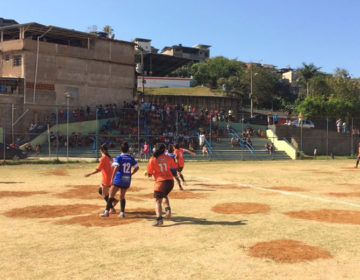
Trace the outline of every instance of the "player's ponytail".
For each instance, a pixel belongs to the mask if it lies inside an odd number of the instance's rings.
[[[129,150],[129,146],[128,142],[125,142],[121,144],[121,150],[123,153],[127,153]]]
[[[109,158],[111,159],[112,158],[109,153],[108,150],[107,146],[105,143],[101,145],[100,150],[103,154],[104,154]]]
[[[155,152],[153,154],[154,157],[157,158],[162,154],[165,152],[165,145],[162,143],[157,143],[155,146]]]

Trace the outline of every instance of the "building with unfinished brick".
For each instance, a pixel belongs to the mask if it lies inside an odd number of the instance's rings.
[[[66,96],[70,97],[70,106],[94,106],[98,104],[119,104],[133,99],[135,82],[134,44],[130,42],[110,39],[88,33],[51,26],[47,26],[36,23],[4,25],[0,29],[0,118],[8,118],[13,112],[9,112],[9,104],[16,105],[15,118],[23,114],[26,108],[32,108],[30,113],[25,114],[24,119],[37,121],[40,108],[44,111],[44,107],[53,107],[67,104]],[[38,106],[39,110],[33,110]]]

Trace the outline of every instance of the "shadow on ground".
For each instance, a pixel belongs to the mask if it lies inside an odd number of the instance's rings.
[[[205,219],[201,218],[189,217],[181,216],[171,217],[170,221],[174,222],[175,224],[168,225],[166,224],[162,227],[167,227],[183,225],[191,225],[195,224],[200,225],[216,225],[229,226],[233,226],[246,225],[247,220],[241,220],[232,222],[228,221],[212,221]]]

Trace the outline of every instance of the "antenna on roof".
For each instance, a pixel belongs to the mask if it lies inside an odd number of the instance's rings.
[[[90,33],[96,33],[98,28],[97,27],[96,25],[91,25],[93,26],[89,26],[87,29],[87,32]]]

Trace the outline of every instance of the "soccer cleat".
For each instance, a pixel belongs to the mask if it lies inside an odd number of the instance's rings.
[[[109,211],[105,210],[104,213],[100,214],[100,217],[109,217]]]
[[[117,216],[120,218],[125,218],[125,213],[123,212],[119,212],[121,213]]]
[[[168,219],[171,217],[171,210],[166,210],[165,218]]]
[[[156,221],[151,225],[154,226],[159,226],[163,225],[163,220],[161,219],[156,219]]]
[[[116,209],[115,208],[111,208],[111,212],[109,213],[113,214],[116,214]]]

